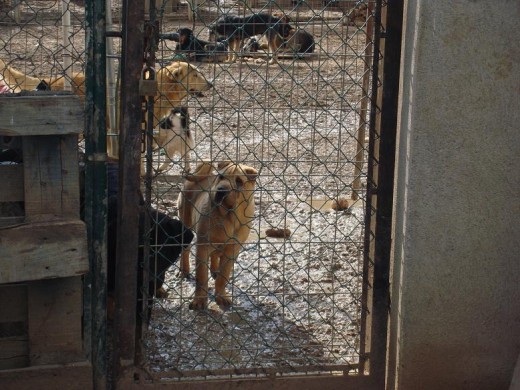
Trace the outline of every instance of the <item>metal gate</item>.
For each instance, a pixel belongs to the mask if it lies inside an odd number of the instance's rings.
[[[402,2],[366,1],[232,1],[170,0],[147,2],[87,0],[83,2],[0,2],[2,13],[9,22],[9,34],[2,38],[2,61],[38,76],[54,61],[73,89],[72,70],[85,63],[87,116],[84,143],[86,159],[86,219],[89,229],[91,272],[85,283],[90,289],[85,295],[85,340],[98,389],[107,384],[120,388],[161,385],[180,386],[243,386],[368,387],[384,384],[391,214],[402,9]],[[169,255],[186,242],[175,240],[177,230],[167,222],[179,219],[178,196],[184,187],[185,175],[206,160],[216,167],[228,160],[247,165],[257,172],[251,200],[255,207],[248,237],[240,243],[240,252],[226,281],[231,307],[223,308],[210,275],[206,310],[190,310],[197,285],[195,257],[198,237],[193,238],[190,256],[191,277],[182,277],[179,258]],[[189,162],[166,142],[158,141],[159,134],[177,126],[190,131]],[[254,36],[242,19],[257,13],[270,15],[267,30]],[[59,34],[47,22],[56,10],[72,10],[72,22],[65,20]],[[219,32],[216,23],[224,16],[242,18],[233,34]],[[25,67],[18,46],[36,42],[37,58],[30,58]],[[107,270],[109,277],[109,322],[105,324]],[[188,28],[199,41],[181,47]],[[47,39],[65,42],[54,51],[46,50]],[[118,195],[112,204],[109,195],[115,190]],[[187,63],[196,67],[182,73]],[[36,24],[27,22],[34,13]],[[190,78],[197,73],[203,81]],[[170,123],[163,118],[171,113]],[[169,111],[184,106],[186,110]]]
[[[376,2],[240,2],[151,3],[144,25],[145,36],[142,49],[129,34],[138,12],[128,12],[126,37],[134,41],[125,48],[128,59],[144,52],[144,71],[159,79],[157,97],[141,100],[144,113],[141,129],[149,141],[145,152],[147,167],[143,190],[146,205],[153,211],[144,224],[144,238],[139,241],[150,255],[142,258],[141,278],[128,274],[131,262],[118,268],[117,276],[143,281],[137,298],[143,310],[137,314],[135,347],[121,352],[130,362],[132,355],[137,360],[119,374],[121,383],[186,385],[204,381],[220,385],[237,379],[261,386],[274,380],[280,386],[311,386],[383,383],[388,297],[388,263],[394,142],[392,118],[397,90],[389,91],[387,133],[383,133],[383,69],[396,80],[398,56],[388,56],[393,62],[385,65],[384,46],[389,6]],[[213,279],[208,284],[208,306],[204,311],[190,310],[200,280],[194,268],[199,233],[194,239],[190,255],[191,274],[186,278],[176,258],[163,276],[158,274],[165,245],[178,245],[160,241],[163,215],[178,219],[178,197],[185,184],[186,158],[157,141],[161,118],[180,105],[187,106],[189,130],[193,138],[189,154],[190,173],[204,160],[215,166],[227,160],[253,167],[258,173],[252,199],[256,207],[249,236],[242,243],[226,288],[233,305],[223,309]],[[242,25],[239,47],[230,35],[218,36],[219,17],[230,15],[243,19],[258,13],[273,15],[280,20],[288,16],[290,31],[276,49],[277,62],[273,64],[268,32],[251,38]],[[191,79],[176,80],[188,95],[179,99],[169,96],[159,72],[177,61],[191,63],[210,85],[201,86]],[[132,344],[135,291],[126,281],[116,293],[122,314],[117,331],[121,336],[115,350]],[[400,34],[400,9],[392,9],[394,19],[390,33]],[[137,132],[121,148],[134,147],[141,133]],[[128,246],[128,232],[117,249],[136,252]],[[137,72],[142,68],[127,61],[122,63]],[[128,171],[129,182],[135,184],[135,172]],[[126,210],[139,220],[130,204]],[[157,285],[149,290],[148,281]],[[184,38],[192,41],[183,47]]]

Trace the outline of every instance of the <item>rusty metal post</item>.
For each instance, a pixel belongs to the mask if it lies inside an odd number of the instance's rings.
[[[86,19],[86,46],[87,50],[86,71],[85,161],[85,221],[87,226],[90,273],[85,276],[84,301],[84,341],[87,354],[92,363],[94,389],[105,389],[107,384],[106,343],[107,338],[106,315],[107,230],[106,139],[106,105],[105,92],[106,88],[105,25],[105,0],[92,0],[85,3]]]
[[[139,81],[143,64],[143,49],[144,3],[138,0],[123,0],[122,9],[122,52],[121,85],[121,104],[119,162],[119,183],[118,222],[115,299],[116,301],[115,328],[114,368],[116,372],[116,386],[123,381],[126,369],[133,369],[136,347],[136,320],[139,226],[140,178],[141,143],[141,99],[139,95]]]
[[[382,20],[384,31],[384,45],[382,49],[384,54],[381,76],[383,85],[382,93],[380,97],[380,130],[378,155],[379,157],[377,185],[377,203],[375,240],[373,290],[372,351],[374,358],[371,362],[371,369],[377,379],[377,384],[383,388],[385,383],[388,320],[390,312],[390,293],[389,289],[392,222],[397,123],[401,49],[403,10],[403,0],[397,0],[391,2],[387,2]]]
[[[377,91],[372,101],[370,117],[370,133],[367,188],[367,226],[365,232],[365,275],[371,284],[368,305],[372,309],[367,319],[367,346],[369,370],[374,388],[385,388],[388,321],[390,309],[390,293],[389,288],[394,177],[398,99],[403,11],[403,0],[387,2],[381,13],[376,10],[376,33],[374,45],[374,76],[372,85],[373,91]],[[377,9],[381,10],[381,1],[377,1]],[[377,85],[381,82],[382,88]]]

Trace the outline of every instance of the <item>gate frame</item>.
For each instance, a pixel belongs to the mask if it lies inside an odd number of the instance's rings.
[[[140,333],[136,314],[137,292],[138,212],[139,195],[136,190],[140,188],[141,99],[138,90],[138,84],[142,63],[136,63],[135,58],[143,58],[144,44],[143,38],[145,10],[144,3],[130,0],[123,0],[123,31],[122,84],[121,98],[120,177],[118,221],[118,254],[116,274],[119,280],[127,280],[124,285],[116,280],[116,303],[114,365],[116,388],[127,389],[183,388],[192,389],[238,388],[242,386],[252,389],[282,389],[303,387],[310,389],[334,388],[383,389],[385,385],[388,321],[390,306],[389,284],[392,214],[400,61],[403,14],[403,0],[392,1],[376,0],[375,22],[378,26],[374,38],[374,51],[367,186],[364,269],[365,287],[362,299],[367,304],[363,306],[361,339],[360,373],[355,375],[339,375],[269,376],[258,378],[207,379],[203,381],[180,381],[166,380],[154,382],[148,373],[138,366]]]

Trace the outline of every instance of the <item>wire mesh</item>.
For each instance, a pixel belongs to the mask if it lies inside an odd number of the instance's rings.
[[[179,278],[179,263],[175,262],[164,275],[163,291],[153,302],[149,327],[143,336],[145,366],[160,377],[185,377],[229,375],[269,375],[275,373],[330,371],[355,372],[360,357],[363,271],[367,145],[364,130],[368,119],[372,65],[373,1],[186,1],[155,1],[160,36],[156,70],[175,61],[191,61],[212,85],[202,96],[190,95],[178,101],[170,101],[164,96],[155,103],[168,111],[172,106],[187,105],[189,113],[189,126],[194,142],[189,154],[191,171],[202,161],[218,162],[230,160],[252,166],[259,172],[254,193],[255,212],[249,236],[242,246],[228,285],[233,304],[229,310],[222,310],[215,302],[214,281],[209,282],[209,309],[201,312],[189,310],[196,284],[195,279]],[[15,92],[29,86],[6,82],[6,65],[38,80],[63,77],[73,85],[73,73],[83,71],[85,56],[84,7],[81,1],[0,1],[0,58],[5,66],[0,66],[0,86]],[[278,52],[278,64],[268,64],[269,54],[265,48],[253,53],[241,48],[235,63],[223,62],[222,57],[208,56],[213,62],[196,62],[188,52],[176,50],[177,42],[165,38],[182,28],[190,28],[199,39],[211,41],[207,28],[222,15],[245,15],[259,12],[289,16],[291,26],[309,32],[314,40],[314,52],[296,54],[294,45]],[[178,216],[178,196],[183,187],[184,160],[158,147],[153,153],[153,178],[150,189],[153,208],[174,219]],[[117,62],[120,48],[118,39],[110,38],[108,58],[110,135],[117,138],[116,107]],[[108,30],[119,31],[121,2],[113,1],[107,9]],[[151,264],[160,262],[164,247],[151,244]],[[272,229],[288,230],[289,236],[284,238],[270,237]],[[162,226],[152,223],[151,237],[159,237]],[[193,271],[196,245],[192,245],[190,260]],[[155,117],[156,127],[162,118]]]
[[[0,2],[0,28],[2,32],[0,39],[0,59],[7,65],[27,76],[22,80],[9,84],[9,91],[14,92],[37,86],[30,83],[32,77],[41,80],[52,80],[65,77],[56,89],[71,89],[72,78],[75,73],[83,71],[85,58],[84,7],[78,3],[67,0],[61,1],[24,1]],[[0,69],[0,79],[7,79],[4,65]],[[24,81],[29,81],[27,86]]]
[[[192,62],[214,86],[202,96],[191,96],[183,102],[188,108],[194,145],[189,155],[191,171],[202,161],[219,162],[229,160],[256,168],[259,172],[254,193],[255,212],[250,235],[242,245],[228,284],[233,306],[226,310],[219,306],[214,281],[209,279],[209,309],[201,312],[189,310],[197,285],[196,278],[180,279],[178,263],[171,268],[163,286],[169,297],[155,300],[149,329],[144,338],[148,358],[145,365],[159,377],[196,377],[327,371],[357,372],[360,352],[360,328],[365,217],[366,151],[365,127],[368,119],[372,62],[372,22],[374,5],[367,2],[277,2],[210,1],[177,5],[175,13],[169,13],[170,2],[157,3],[160,37],[170,37],[188,27],[199,40],[212,41],[208,28],[222,15],[242,16],[260,12],[288,16],[292,27],[307,31],[314,39],[314,53],[294,53],[294,47],[278,52],[278,64],[268,64],[270,54],[267,49],[252,53],[242,45],[237,53],[238,61],[229,64],[221,54],[202,59],[191,51],[180,51],[175,40],[159,40],[158,61],[162,66],[177,60]],[[154,207],[174,216],[178,211],[177,197],[183,186],[184,159],[159,149],[153,157],[152,203]],[[194,277],[197,245],[193,245],[190,256],[191,270]],[[273,237],[273,232],[281,232],[289,237]]]

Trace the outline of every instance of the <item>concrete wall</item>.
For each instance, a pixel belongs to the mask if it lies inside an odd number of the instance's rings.
[[[388,388],[404,390],[508,389],[520,349],[520,21],[520,3],[516,0],[435,0],[405,1],[404,30],[396,187],[391,326],[390,333]]]

